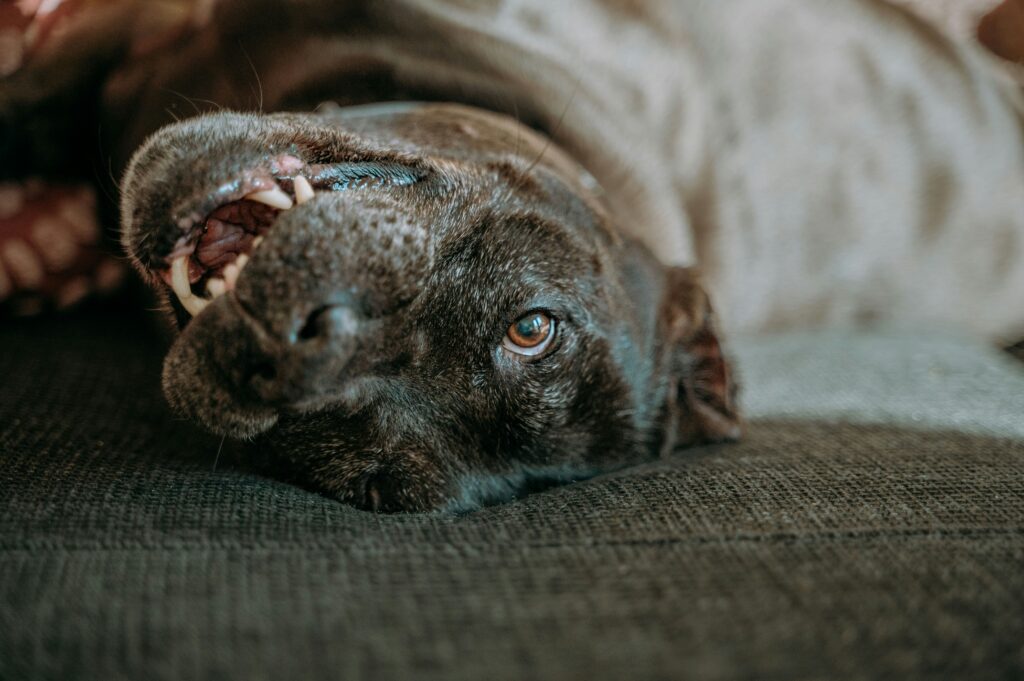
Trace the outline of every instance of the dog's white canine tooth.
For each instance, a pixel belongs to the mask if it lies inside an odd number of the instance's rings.
[[[264,237],[262,236],[258,236],[253,240],[252,245],[252,249],[254,250],[259,247],[262,243],[264,239]]]
[[[190,257],[186,255],[174,260],[172,264],[172,288],[182,304],[191,315],[195,316],[205,308],[209,301],[194,295],[191,290],[188,273],[188,264]]]
[[[234,262],[234,264],[237,268],[239,275],[245,267],[249,261],[249,256],[244,253],[238,256]]]
[[[294,189],[297,204],[302,204],[314,198],[315,194],[313,187],[305,177],[301,175],[299,175],[294,178]]]
[[[207,290],[213,298],[219,297],[225,293],[227,289],[225,281],[218,278],[212,278],[208,281]]]
[[[171,269],[172,277],[172,288],[181,300],[182,299],[192,296],[189,280],[188,271],[188,263],[190,256],[181,256],[173,261]]]
[[[293,200],[279,187],[275,186],[273,189],[250,193],[244,198],[254,201],[282,210],[287,210],[293,207]]]
[[[233,290],[239,273],[239,269],[235,263],[231,263],[226,265],[222,273],[223,279],[228,290]]]
[[[196,316],[209,304],[208,300],[193,295],[190,298],[182,300],[183,305],[192,316]]]

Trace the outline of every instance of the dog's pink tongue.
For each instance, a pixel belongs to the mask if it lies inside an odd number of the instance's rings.
[[[254,240],[268,231],[276,216],[278,209],[253,201],[243,200],[221,206],[210,215],[205,224],[205,229],[196,247],[195,259],[207,269],[215,270],[231,262],[241,253],[247,253],[252,250]]]
[[[196,259],[207,268],[216,269],[234,260],[238,254],[250,251],[256,235],[245,230],[242,226],[211,218],[207,223],[207,229],[196,249]]]

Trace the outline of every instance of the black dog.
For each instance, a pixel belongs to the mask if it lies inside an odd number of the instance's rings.
[[[720,353],[708,299],[687,269],[665,268],[637,243],[621,237],[577,166],[545,141],[498,116],[451,105],[413,105],[363,112],[262,116],[219,114],[178,124],[158,133],[139,151],[125,178],[123,207],[124,243],[145,270],[170,284],[183,330],[165,363],[164,388],[174,407],[219,433],[260,440],[314,484],[343,500],[374,510],[423,510],[507,497],[532,477],[571,479],[643,459],[677,445],[738,436],[730,372]]]

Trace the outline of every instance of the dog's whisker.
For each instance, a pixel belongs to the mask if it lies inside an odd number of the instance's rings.
[[[193,100],[185,95],[177,91],[170,88],[164,88],[165,91],[171,94],[179,97],[191,105],[195,111],[197,115],[203,113]]]
[[[218,462],[226,439],[226,435],[224,435],[221,440],[216,453],[211,472],[215,472],[217,467]]]
[[[546,136],[546,140],[540,152],[530,165],[527,167],[522,176],[524,181],[529,174],[541,160],[552,144],[559,131],[578,92],[583,78],[582,73],[577,79],[563,109],[552,130]]]
[[[226,282],[222,279],[218,278],[211,278],[207,284],[207,290],[211,297],[215,298],[224,294],[227,290]]]
[[[264,96],[262,82],[257,70],[249,54],[242,45],[239,39],[238,44],[239,48],[245,56],[254,76],[258,90],[258,105],[257,110],[262,113],[264,106]],[[256,94],[255,90],[252,94]]]

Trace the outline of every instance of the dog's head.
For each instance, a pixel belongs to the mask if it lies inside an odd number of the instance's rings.
[[[501,116],[449,105],[411,105],[302,114],[257,115],[222,113],[179,123],[157,133],[138,151],[123,181],[123,241],[142,271],[167,295],[181,328],[164,367],[164,391],[175,409],[215,432],[253,440],[287,460],[308,482],[356,506],[387,511],[464,507],[510,495],[533,477],[569,479],[634,462],[682,444],[734,438],[738,432],[730,371],[720,351],[707,298],[690,270],[663,267],[644,247],[619,238],[588,175],[542,137]]]

